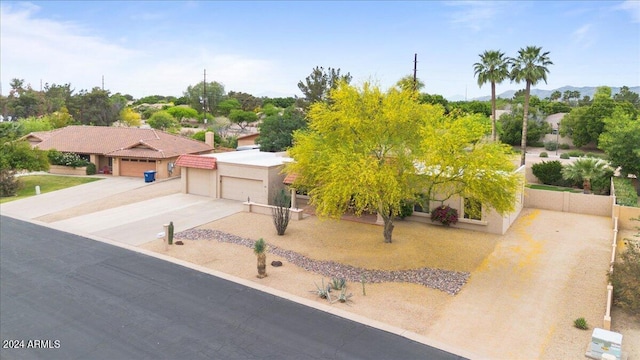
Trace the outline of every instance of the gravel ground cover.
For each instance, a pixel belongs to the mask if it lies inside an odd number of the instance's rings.
[[[347,281],[354,282],[365,281],[369,283],[400,282],[415,283],[446,292],[451,295],[457,294],[468,280],[471,273],[428,268],[426,267],[417,269],[392,271],[365,269],[330,261],[313,260],[296,252],[269,245],[267,251],[275,255],[281,256],[291,263],[305,270],[329,277],[343,278]],[[251,248],[254,244],[254,240],[212,229],[191,229],[175,234],[177,239],[193,240],[214,239],[220,242],[236,244]]]

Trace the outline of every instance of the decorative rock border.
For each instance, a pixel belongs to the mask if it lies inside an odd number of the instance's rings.
[[[373,270],[360,268],[331,261],[324,261],[314,260],[295,252],[268,245],[268,252],[284,258],[291,263],[306,270],[328,277],[339,277],[351,282],[360,282],[363,278],[367,283],[401,282],[414,283],[445,292],[451,295],[456,295],[466,283],[471,273],[428,268],[389,271],[385,270]],[[230,243],[252,248],[255,241],[250,239],[211,229],[191,229],[174,234],[176,238],[191,240],[215,239],[219,242]]]

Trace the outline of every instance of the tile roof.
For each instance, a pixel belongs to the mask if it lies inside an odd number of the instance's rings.
[[[299,174],[295,173],[288,173],[283,182],[286,185],[292,185],[299,176]]]
[[[97,154],[115,157],[130,157],[159,159],[176,157],[183,154],[208,153],[212,151],[211,146],[199,141],[171,134],[155,129],[129,128],[121,127],[84,126],[70,126],[46,132],[35,132],[23,137],[42,150],[54,149],[64,152],[71,152],[87,154]]]
[[[178,166],[192,168],[206,169],[211,170],[216,169],[216,158],[212,157],[193,155],[181,155],[177,160],[175,164]]]

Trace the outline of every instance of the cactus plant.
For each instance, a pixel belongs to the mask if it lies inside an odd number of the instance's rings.
[[[174,227],[173,222],[170,222],[170,223],[168,227],[168,244],[171,245],[173,244],[174,231]]]

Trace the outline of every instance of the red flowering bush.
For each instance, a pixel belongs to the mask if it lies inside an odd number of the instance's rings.
[[[448,206],[442,205],[433,209],[431,212],[431,221],[440,221],[443,225],[447,226],[457,223],[458,219],[458,214],[457,210]]]

